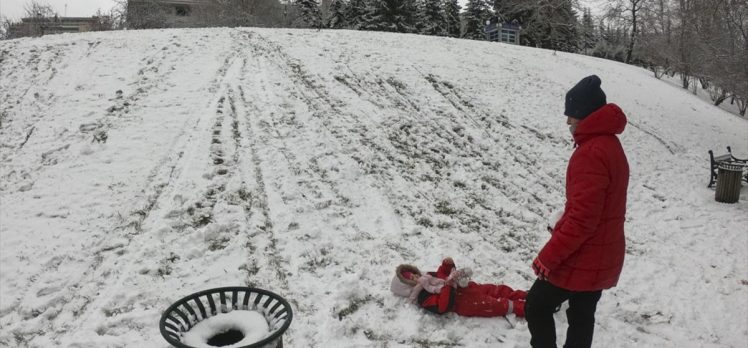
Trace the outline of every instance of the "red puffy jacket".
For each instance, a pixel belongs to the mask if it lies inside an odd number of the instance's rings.
[[[424,309],[437,314],[442,314],[449,311],[453,311],[459,315],[471,317],[488,317],[505,316],[512,310],[517,316],[524,317],[524,302],[527,292],[519,290],[515,290],[505,285],[495,284],[480,284],[470,281],[465,288],[456,288],[451,285],[444,285],[439,292],[433,294],[424,289],[419,292],[417,299],[418,304]],[[455,267],[454,263],[444,260],[436,272],[428,272],[432,276],[446,280]]]
[[[593,291],[610,288],[617,284],[624,263],[625,245],[624,228],[629,170],[628,162],[617,135],[622,133],[627,123],[626,116],[616,104],[607,104],[579,122],[575,130],[574,139],[578,146],[569,160],[566,177],[566,202],[564,214],[555,226],[550,239],[540,252],[537,259],[549,270],[547,280],[555,286],[572,291]]]
[[[445,285],[438,294],[432,294],[425,290],[420,291],[418,295],[417,301],[421,307],[431,312],[438,314],[442,314],[453,309],[456,297],[455,289],[449,285]],[[436,272],[428,272],[429,275],[446,280],[449,276],[451,272],[455,267],[454,263],[450,263],[444,260]]]

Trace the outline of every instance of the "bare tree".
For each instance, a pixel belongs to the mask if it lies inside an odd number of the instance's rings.
[[[5,40],[9,38],[9,31],[10,27],[13,23],[4,16],[0,16],[0,40]]]
[[[31,0],[24,5],[24,16],[23,23],[8,23],[8,36],[13,36],[9,38],[32,36],[39,36],[43,35],[45,30],[54,19],[56,14],[52,6],[45,2],[35,0]]]
[[[91,30],[94,31],[106,31],[115,29],[115,23],[113,15],[114,11],[105,12],[100,9],[99,8],[93,17],[94,21]]]
[[[112,19],[113,23],[113,27],[116,29],[122,29],[127,28],[127,16],[128,0],[114,0],[115,5],[110,9],[110,15]]]
[[[642,12],[650,9],[646,8],[651,4],[651,0],[616,0],[610,2],[606,12],[608,17],[614,19],[622,24],[626,29],[628,33],[628,39],[624,61],[625,63],[630,64],[635,56],[634,52],[640,32]]]
[[[4,40],[9,38],[9,30],[13,22],[3,15],[0,15],[0,40]]]
[[[748,1],[744,0],[615,0],[605,19],[607,27],[622,28],[626,31],[625,62],[641,64],[652,70],[656,77],[679,75],[681,86],[696,93],[699,87],[708,91],[713,103],[717,105],[727,100],[737,104],[740,115],[745,115],[748,102]],[[601,28],[601,38],[612,33]]]
[[[649,69],[653,71],[654,75],[658,79],[667,74],[672,70],[671,64],[674,60],[673,54],[673,41],[672,30],[673,24],[672,13],[669,0],[654,0],[650,7],[642,13],[641,20],[643,27],[640,31],[639,42],[639,50],[644,63]]]
[[[43,1],[31,0],[24,5],[24,16],[27,18],[51,18],[55,16],[56,12],[52,6],[47,3]]]

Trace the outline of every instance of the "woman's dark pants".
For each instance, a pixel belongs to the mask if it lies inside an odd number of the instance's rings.
[[[566,348],[591,347],[594,329],[596,305],[601,296],[602,290],[587,292],[577,292],[564,289],[555,286],[546,281],[537,279],[529,291],[526,302],[526,318],[531,335],[531,345],[535,348],[557,347],[555,325],[553,314],[562,303],[568,300],[570,305],[566,312],[568,321],[567,337],[564,346]]]

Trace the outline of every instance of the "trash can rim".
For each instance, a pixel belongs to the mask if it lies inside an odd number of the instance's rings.
[[[727,163],[723,162],[718,165],[718,169],[730,171],[742,171],[745,166],[741,164],[737,163]]]
[[[160,334],[172,345],[179,348],[195,348],[173,339],[166,331],[166,325],[167,315],[175,309],[191,300],[205,295],[217,293],[239,291],[259,293],[270,297],[280,302],[283,307],[287,309],[288,314],[286,320],[280,328],[267,337],[249,345],[241,346],[240,348],[260,347],[277,339],[284,334],[290,325],[293,317],[293,312],[289,302],[279,295],[271,291],[258,288],[242,286],[232,286],[228,287],[224,287],[208,289],[191,294],[181,298],[168,307],[162,314],[159,323]]]

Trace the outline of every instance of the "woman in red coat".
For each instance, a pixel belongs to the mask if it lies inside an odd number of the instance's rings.
[[[448,257],[444,259],[437,271],[422,275],[416,267],[411,265],[401,265],[397,267],[396,273],[391,282],[391,290],[394,294],[404,297],[409,297],[411,301],[416,303],[421,307],[433,313],[440,314],[452,311],[462,316],[475,317],[489,317],[504,316],[512,312],[519,317],[524,317],[524,300],[526,296],[526,291],[514,290],[506,285],[492,284],[479,284],[468,279],[472,272],[468,269],[457,270],[452,259]]]
[[[593,75],[583,79],[567,93],[565,114],[577,148],[570,158],[566,175],[566,202],[563,215],[552,229],[551,236],[534,261],[532,266],[538,278],[530,289],[527,300],[526,314],[533,347],[557,347],[553,312],[565,301],[569,301],[567,316],[569,324],[565,347],[590,347],[593,337],[596,306],[603,289],[611,288],[617,284],[623,265],[625,250],[624,226],[629,169],[628,162],[617,135],[622,133],[627,122],[625,115],[616,104],[607,104],[599,77]]]

